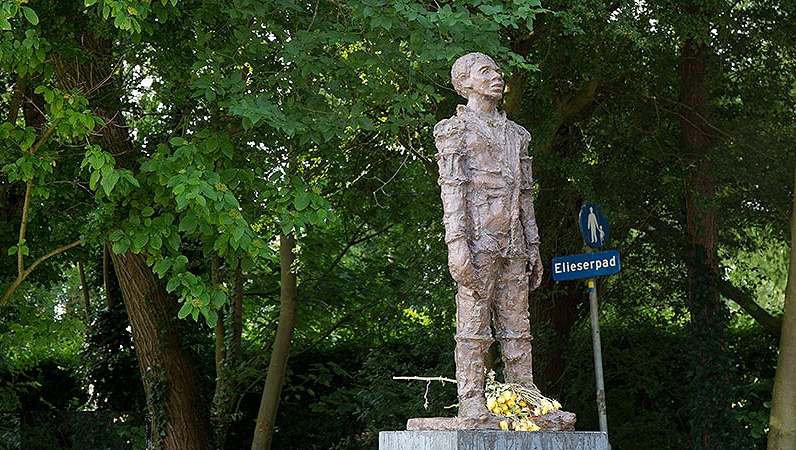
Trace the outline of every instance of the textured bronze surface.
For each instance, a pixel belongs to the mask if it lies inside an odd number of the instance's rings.
[[[458,284],[455,353],[457,387],[459,399],[458,417],[491,422],[484,396],[484,357],[494,338],[501,344],[506,382],[531,384],[533,380],[528,301],[528,292],[540,284],[543,270],[539,255],[539,237],[534,213],[531,159],[527,153],[530,136],[527,130],[509,119],[496,107],[502,96],[504,85],[499,69],[491,58],[481,53],[470,53],[458,59],[451,70],[452,82],[457,92],[467,99],[467,105],[459,105],[456,116],[440,121],[434,128],[447,245],[449,271]]]

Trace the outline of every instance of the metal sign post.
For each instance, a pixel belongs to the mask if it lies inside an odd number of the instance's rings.
[[[607,434],[607,419],[601,344],[598,313],[598,299],[595,277],[590,277],[587,282],[589,294],[592,337],[595,369],[596,395],[600,431]],[[582,206],[578,220],[581,233],[588,247],[589,253],[594,249],[599,249],[605,244],[610,233],[610,225],[598,205],[587,203]],[[618,262],[615,273],[619,271]],[[618,261],[618,251],[616,257]]]
[[[589,294],[591,326],[595,369],[596,395],[600,431],[607,434],[607,419],[601,344],[598,313],[598,299],[595,276],[603,273],[597,273],[590,277],[587,282]],[[604,245],[610,235],[610,225],[608,220],[602,213],[600,207],[594,204],[585,203],[580,210],[578,221],[581,233],[588,248],[588,253],[592,253],[594,249],[599,249]],[[615,253],[616,263],[609,266],[610,273],[618,273],[620,269],[618,252]],[[614,260],[606,260],[610,263]]]
[[[552,265],[552,272],[554,281],[562,281],[574,279],[587,279],[589,294],[592,335],[595,369],[597,406],[600,430],[607,435],[607,420],[601,344],[598,316],[598,301],[596,283],[596,277],[615,274],[621,270],[620,256],[618,251],[612,250],[596,252],[592,249],[599,249],[604,245],[610,235],[610,224],[597,205],[586,203],[581,209],[578,220],[581,233],[588,249],[587,253],[553,258]]]
[[[598,317],[598,299],[596,285],[596,278],[589,278],[587,282],[589,293],[590,306],[591,326],[593,347],[596,382],[596,396],[600,431],[607,434],[607,418],[603,370],[602,361],[601,341]]]

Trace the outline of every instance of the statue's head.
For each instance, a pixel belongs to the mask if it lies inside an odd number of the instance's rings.
[[[486,64],[490,64],[497,68],[497,66],[492,58],[485,54],[478,52],[471,52],[457,59],[454,63],[451,69],[451,78],[453,86],[457,93],[463,97],[468,98],[469,91],[467,82],[469,79],[473,68]]]

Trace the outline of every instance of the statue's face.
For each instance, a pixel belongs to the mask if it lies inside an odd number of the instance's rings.
[[[470,71],[470,75],[468,81],[471,93],[482,96],[489,99],[498,100],[502,98],[504,87],[504,83],[499,69],[494,62],[487,60],[481,60],[476,62]]]

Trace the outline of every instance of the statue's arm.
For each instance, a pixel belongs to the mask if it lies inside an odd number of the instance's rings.
[[[466,198],[469,181],[462,131],[458,126],[456,121],[450,119],[440,122],[434,129],[435,140],[438,152],[436,156],[439,168],[439,177],[438,182],[441,189],[441,197],[443,205],[443,220],[445,227],[445,241],[448,246],[448,264],[452,277],[459,283],[468,284],[474,279],[470,250],[467,237],[467,217]]]
[[[539,249],[540,239],[536,222],[533,201],[533,191],[534,193],[532,170],[532,159],[528,156],[522,155],[520,159],[521,173],[522,178],[520,189],[520,216],[524,231],[525,242],[529,253],[530,287],[532,290],[537,288],[541,282],[543,271],[543,267],[540,256]]]

